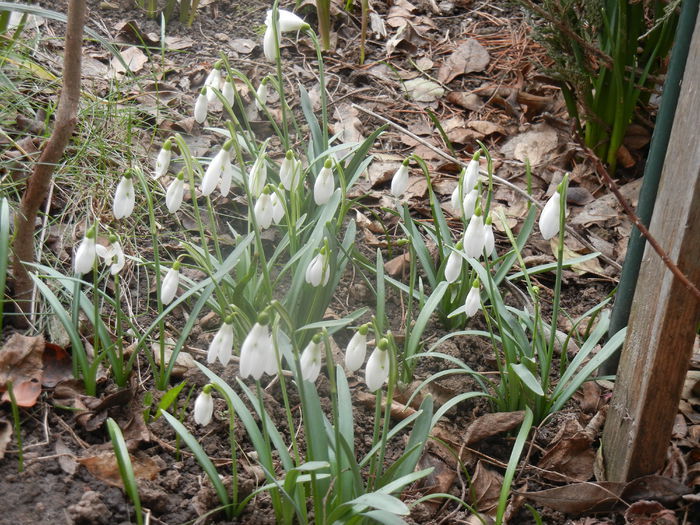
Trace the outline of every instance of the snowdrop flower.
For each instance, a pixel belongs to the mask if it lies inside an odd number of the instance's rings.
[[[271,226],[273,218],[273,205],[269,191],[269,188],[265,188],[264,192],[259,196],[254,207],[254,214],[258,225],[262,229],[266,229]]]
[[[480,287],[479,280],[475,279],[465,301],[464,310],[465,315],[469,318],[474,316],[481,306],[480,293]]]
[[[278,47],[278,43],[281,38],[281,34],[278,30],[277,34],[277,38],[275,38],[275,33],[272,26],[268,25],[266,28],[263,39],[263,50],[265,56],[269,61],[274,62],[279,51]]]
[[[310,27],[305,21],[293,12],[283,9],[278,9],[278,27],[281,32],[292,32],[306,29]],[[266,26],[271,27],[272,25],[272,10],[268,10],[266,14],[266,18],[265,22]]]
[[[479,193],[475,188],[465,195],[462,205],[462,212],[463,216],[468,217],[472,216],[475,210],[476,204],[478,199]]]
[[[172,267],[167,272],[161,283],[161,302],[163,305],[167,305],[171,303],[175,297],[178,289],[179,284],[180,272],[179,273],[180,265],[179,260],[176,260]]]
[[[307,283],[314,287],[324,286],[328,283],[330,276],[330,265],[327,248],[325,245],[312,260],[306,270],[305,279]]]
[[[222,94],[229,106],[233,106],[235,99],[235,92],[233,83],[231,77],[227,76],[226,80],[223,85],[222,90]]]
[[[448,283],[454,283],[461,274],[462,266],[462,257],[459,252],[463,249],[463,245],[461,241],[457,243],[454,251],[451,251],[446,263],[444,271],[445,279]]]
[[[463,184],[463,188],[469,189],[474,188],[478,180],[480,164],[479,161],[481,151],[479,149],[474,155],[472,159],[469,163],[464,173]]]
[[[293,152],[289,150],[281,164],[279,174],[280,181],[287,191],[291,191],[295,190],[299,182],[300,166],[294,156]]]
[[[549,199],[545,205],[540,216],[539,223],[539,228],[543,238],[547,241],[559,233],[560,225],[561,203],[561,195],[558,187],[557,190]]]
[[[221,179],[227,163],[230,163],[230,150],[233,143],[232,139],[228,140],[214,157],[207,168],[203,177],[200,188],[202,195],[207,196],[211,194],[217,186]]]
[[[314,185],[314,199],[316,204],[320,206],[327,203],[330,199],[334,191],[334,180],[333,173],[331,169],[332,165],[332,161],[328,158],[325,162],[323,167],[320,171]]]
[[[226,366],[231,358],[232,354],[234,335],[233,320],[231,315],[224,320],[224,322],[212,340],[209,346],[207,356],[207,362],[211,364],[218,358],[222,365]]]
[[[258,322],[255,323],[246,337],[241,348],[239,369],[239,373],[242,378],[251,377],[256,380],[259,380],[263,373],[272,374],[276,373],[277,369],[277,360],[268,324],[267,314],[264,313],[259,316]]]
[[[391,182],[391,186],[390,190],[393,196],[398,198],[401,197],[406,190],[408,186],[409,178],[409,168],[408,170],[409,159],[405,159],[402,164],[396,172],[393,177]]]
[[[468,225],[464,235],[463,246],[464,252],[467,257],[478,258],[482,255],[485,241],[484,236],[484,226],[481,208],[477,207]]]
[[[129,217],[133,211],[135,203],[135,191],[131,172],[127,171],[118,184],[115,192],[113,204],[113,214],[116,220]]]
[[[207,383],[195,401],[193,415],[195,423],[202,426],[206,426],[211,422],[214,409],[214,402],[210,392],[212,386]]]
[[[493,229],[491,216],[489,215],[486,219],[484,226],[484,250],[487,257],[491,256],[494,251],[495,247],[495,241]]]
[[[300,358],[300,366],[303,379],[312,383],[316,381],[320,372],[322,364],[322,353],[323,345],[321,341],[321,334],[316,334],[303,351]]]
[[[390,361],[388,353],[388,341],[383,338],[369,357],[365,370],[365,380],[368,390],[373,392],[381,388],[388,378],[389,374]]]
[[[82,275],[91,271],[96,257],[96,245],[95,241],[96,237],[96,226],[92,225],[86,232],[85,235],[74,256],[74,269],[75,273]]]
[[[204,123],[207,117],[208,105],[208,99],[207,94],[209,90],[208,90],[206,86],[202,88],[196,100],[194,111],[194,117],[196,122],[200,124]]]
[[[257,198],[262,192],[265,186],[267,174],[267,169],[265,163],[265,152],[261,151],[254,163],[249,174],[249,188],[253,197]]]
[[[176,213],[181,206],[184,194],[184,172],[180,171],[175,179],[170,184],[166,192],[166,198],[165,200],[167,209],[171,213]]]
[[[115,275],[121,271],[125,264],[125,256],[120,244],[116,235],[110,235],[109,240],[110,245],[106,247],[98,244],[95,247],[96,254],[102,258],[106,264],[110,264],[110,271],[111,275]]]
[[[285,209],[282,200],[277,192],[273,192],[271,195],[272,209],[272,218],[274,223],[277,224],[281,221],[285,214]]]
[[[154,177],[156,180],[167,172],[171,161],[172,151],[171,153],[172,143],[172,139],[168,138],[164,143],[156,159]]]
[[[359,327],[348,344],[345,355],[345,363],[346,367],[349,372],[354,372],[360,368],[364,362],[366,356],[367,346],[367,334],[370,326],[366,324]]]
[[[224,197],[228,195],[234,179],[239,183],[242,179],[240,173],[240,169],[232,164],[231,154],[226,162],[224,163],[223,172],[222,172],[219,186],[221,194]]]
[[[262,111],[264,105],[265,106],[267,101],[268,95],[267,77],[264,77],[256,91],[255,106],[259,111]]]
[[[223,83],[223,79],[221,73],[221,64],[217,63],[214,67],[210,72],[205,81],[204,85],[207,89],[206,95],[208,103],[213,103],[217,98],[216,94],[214,90],[208,88],[215,88],[221,90]]]

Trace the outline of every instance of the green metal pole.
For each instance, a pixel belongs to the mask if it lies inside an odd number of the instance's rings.
[[[682,4],[668,71],[664,86],[662,99],[651,142],[638,203],[637,213],[644,226],[649,226],[653,211],[661,174],[673,123],[690,44],[692,38],[698,12],[699,0],[684,0]],[[630,237],[612,312],[608,335],[611,336],[627,325],[646,242],[636,227],[633,227]],[[601,367],[601,373],[610,375],[616,373],[620,355],[619,351]]]

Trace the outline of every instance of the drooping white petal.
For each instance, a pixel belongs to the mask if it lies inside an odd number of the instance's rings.
[[[550,198],[545,205],[539,219],[539,228],[542,235],[545,240],[548,240],[559,233],[560,224],[561,202],[561,195],[557,190]]]
[[[408,186],[409,178],[409,169],[407,164],[402,163],[402,164],[394,175],[391,182],[391,186],[390,190],[393,196],[397,197],[401,197],[406,190]]]
[[[262,151],[256,159],[249,173],[249,188],[253,197],[257,198],[262,192],[266,184],[267,172],[267,168],[265,164],[265,155]]]
[[[242,378],[251,377],[256,380],[260,379],[267,366],[266,359],[270,354],[270,349],[273,345],[268,326],[255,323],[246,337],[241,348],[239,367],[239,373]]]
[[[264,35],[263,42],[263,48],[264,54],[267,60],[274,62],[278,53],[277,42],[275,38],[275,34],[273,29],[271,25],[267,25]],[[282,37],[278,30],[278,36],[277,41]]]
[[[75,273],[82,275],[91,271],[96,257],[96,252],[95,237],[84,237],[75,253],[74,260],[74,267]]]
[[[454,283],[461,274],[462,264],[462,258],[460,254],[455,251],[451,251],[445,266],[444,272],[446,281],[450,283]]]
[[[208,104],[211,104],[217,100],[217,96],[213,88],[220,90],[222,86],[222,76],[219,68],[212,69],[207,78],[204,85],[207,87],[206,95]]]
[[[495,249],[495,239],[492,224],[489,223],[484,225],[484,250],[487,257],[493,253]]]
[[[389,360],[388,351],[376,347],[370,356],[367,363],[365,371],[365,380],[368,390],[373,392],[381,388],[387,379],[389,374]]]
[[[171,267],[166,274],[161,283],[161,301],[163,305],[167,305],[171,303],[175,297],[178,289],[180,273],[178,269],[174,267]]]
[[[235,99],[235,92],[233,84],[228,78],[224,83],[222,90],[222,94],[229,106],[233,106]]]
[[[200,124],[204,123],[207,117],[208,108],[208,104],[207,93],[209,90],[205,88],[201,91],[196,100],[194,111],[194,117],[196,122]]]
[[[170,213],[174,213],[178,211],[182,204],[184,193],[184,179],[176,178],[170,183],[166,192],[166,207]]]
[[[154,178],[158,178],[165,174],[168,170],[171,161],[172,153],[171,149],[166,149],[164,146],[160,151],[157,157],[155,165],[155,169]]]
[[[367,335],[361,333],[359,329],[355,333],[348,344],[345,355],[345,364],[348,371],[354,372],[360,368],[364,362],[366,356],[367,346]]]
[[[303,351],[300,360],[300,365],[303,379],[312,383],[316,381],[320,372],[322,365],[322,343],[316,343],[312,340]]]
[[[232,351],[234,335],[233,324],[224,322],[214,337],[209,346],[207,357],[207,362],[211,364],[218,359],[225,367],[232,356]]]
[[[133,211],[135,203],[135,192],[132,177],[122,177],[116,189],[113,204],[113,214],[116,219],[121,219],[130,216]]]
[[[296,162],[290,151],[282,161],[280,168],[279,175],[280,181],[287,191],[292,191],[296,187],[295,180],[295,172]]]
[[[211,421],[214,409],[214,404],[212,396],[209,392],[202,391],[195,400],[193,417],[196,424],[203,426],[207,426]]]
[[[484,238],[483,217],[480,215],[473,215],[468,225],[464,235],[463,250],[467,257],[478,258],[482,255],[485,240]]]
[[[477,190],[472,190],[465,194],[462,206],[462,212],[465,217],[469,217],[472,216],[475,210],[476,204],[478,198],[478,194]]]
[[[305,277],[306,282],[315,287],[321,285],[325,286],[329,280],[330,274],[330,266],[328,263],[327,259],[322,253],[318,253],[311,261],[306,270]]]
[[[211,194],[218,185],[223,173],[225,165],[229,160],[229,152],[222,148],[213,158],[203,176],[200,189],[203,196],[207,196]]]
[[[277,224],[283,219],[285,212],[284,205],[282,201],[277,193],[271,193],[272,211],[272,218],[274,223]]]
[[[301,30],[309,25],[301,18],[293,12],[283,9],[278,9],[279,18],[278,21],[278,25],[281,32],[291,32]],[[266,25],[271,27],[272,23],[271,18],[272,14],[272,10],[268,10],[266,16]]]
[[[112,258],[112,262],[110,267],[110,271],[111,275],[115,275],[121,271],[125,265],[125,258],[123,250],[119,242],[117,241],[111,243]]]
[[[334,177],[331,169],[324,166],[321,170],[314,184],[314,199],[316,204],[320,206],[328,202],[333,194],[334,190]]]
[[[264,105],[267,103],[268,93],[268,88],[266,82],[261,82],[256,92],[257,97],[255,99],[255,105],[258,110],[262,110]]]
[[[240,170],[231,163],[229,158],[224,164],[219,186],[221,194],[224,197],[228,195],[234,178],[238,181],[240,181]]]
[[[273,219],[273,208],[270,194],[262,193],[259,197],[254,207],[254,213],[257,222],[261,229],[266,229],[270,227]]]
[[[464,312],[467,317],[473,317],[480,308],[481,304],[480,299],[480,289],[478,286],[471,288],[466,298],[464,308]]]
[[[463,187],[468,191],[474,188],[477,182],[479,174],[479,170],[480,164],[478,160],[472,159],[469,163],[466,169],[464,178]]]

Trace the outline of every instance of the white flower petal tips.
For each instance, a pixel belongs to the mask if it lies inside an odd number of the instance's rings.
[[[239,367],[239,373],[242,378],[251,377],[257,381],[264,373],[274,373],[277,369],[277,363],[273,343],[268,326],[256,322],[246,337],[241,348]]]
[[[539,228],[543,238],[547,241],[559,233],[560,225],[561,201],[561,196],[558,189],[550,198],[545,205],[539,219]]]
[[[176,262],[167,272],[161,283],[161,301],[163,305],[167,305],[171,303],[175,297],[178,289],[180,276],[179,267],[179,262]]]
[[[116,220],[129,217],[133,211],[135,203],[135,191],[132,176],[129,174],[122,177],[116,189],[113,204],[113,214]]]
[[[200,190],[204,196],[210,195],[218,185],[224,171],[225,166],[229,161],[229,153],[230,152],[223,148],[219,150],[210,163],[202,179]]]
[[[307,283],[314,287],[318,287],[319,285],[324,286],[328,283],[330,275],[330,263],[327,256],[321,251],[310,262],[305,274],[305,279]]]
[[[195,423],[202,426],[206,426],[211,422],[214,409],[214,402],[212,396],[205,388],[198,396],[195,401],[193,416]]]
[[[366,328],[364,329],[365,333],[363,334],[363,328],[359,328],[355,333],[348,344],[345,355],[345,364],[348,371],[354,372],[361,368],[366,356],[367,346],[367,335]]]
[[[480,296],[480,290],[479,286],[478,281],[475,281],[476,286],[473,285],[468,294],[466,298],[464,308],[464,312],[467,317],[473,317],[480,308],[481,307]]]
[[[266,229],[271,226],[273,218],[273,204],[269,193],[262,193],[256,202],[254,208],[254,215],[259,227],[262,229]]]
[[[208,107],[208,103],[207,92],[209,91],[205,86],[200,92],[196,100],[194,111],[194,117],[196,122],[200,124],[204,123],[207,117]]]
[[[96,234],[94,226],[86,231],[86,233],[74,256],[74,269],[75,273],[82,275],[91,271],[96,257],[96,245],[95,240]]]
[[[457,280],[461,273],[462,267],[462,256],[456,251],[451,251],[445,266],[444,274],[445,276],[445,280],[449,283],[453,283]]]
[[[318,377],[322,366],[322,355],[323,343],[312,340],[308,344],[303,351],[300,360],[301,373],[304,380],[314,383]]]
[[[365,371],[365,380],[368,390],[373,392],[381,388],[388,378],[389,374],[389,359],[388,350],[383,350],[378,347],[377,346],[370,356],[367,363]]]
[[[172,153],[171,149],[172,145],[171,139],[167,139],[160,150],[156,160],[155,167],[154,178],[158,178],[167,173],[171,161]]]
[[[233,323],[224,322],[214,337],[209,346],[207,357],[207,362],[211,364],[218,359],[225,366],[227,365],[232,356],[233,343],[234,337]]]
[[[482,254],[484,247],[485,240],[484,235],[484,227],[483,218],[479,209],[475,213],[472,217],[468,225],[464,235],[463,248],[465,255],[472,258],[479,258]]]
[[[390,190],[393,196],[398,198],[402,196],[408,187],[409,179],[409,175],[408,160],[405,160],[394,175],[391,182],[391,186]]]
[[[278,27],[281,32],[291,32],[301,30],[307,28],[308,24],[301,18],[293,12],[283,9],[278,9]],[[266,26],[271,27],[272,25],[272,10],[268,10],[266,14],[266,18],[265,22]]]
[[[314,185],[314,200],[317,205],[324,205],[329,201],[334,191],[334,180],[333,173],[331,169],[331,161],[326,161],[325,165],[320,171]]]
[[[165,200],[167,209],[171,213],[176,213],[180,208],[182,204],[184,195],[184,174],[181,172],[170,184],[166,192],[166,198]]]

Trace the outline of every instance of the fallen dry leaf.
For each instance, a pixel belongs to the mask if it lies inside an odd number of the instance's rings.
[[[543,478],[553,481],[566,482],[583,482],[589,480],[593,475],[593,469],[596,453],[592,447],[593,437],[587,432],[574,420],[566,420],[559,437],[545,452],[537,466],[544,470],[541,474]]]
[[[619,495],[624,485],[624,483],[606,482],[598,483],[577,483],[535,492],[527,492],[517,493],[536,503],[564,513],[576,514],[609,510],[619,501]]]
[[[482,109],[484,105],[484,102],[477,94],[469,92],[450,92],[447,96],[447,100],[452,103],[472,111],[478,111]]]
[[[92,456],[78,458],[77,462],[86,467],[92,475],[110,485],[124,489],[123,486],[118,466],[114,452],[108,451]],[[157,461],[141,451],[134,455],[130,456],[135,478],[152,480],[156,478],[161,468]]]
[[[653,501],[648,501],[642,500],[631,505],[625,512],[624,516],[626,525],[677,525],[678,522],[673,511],[665,508],[660,503]]]
[[[469,494],[469,501],[475,509],[481,512],[488,512],[494,509],[498,502],[503,481],[503,477],[497,472],[486,467],[482,461],[478,461],[474,472],[471,479]]]
[[[129,70],[134,73],[140,71],[148,60],[148,56],[136,46],[132,46],[120,53]],[[126,72],[126,68],[116,56],[110,62],[110,68],[114,74],[121,74]]]
[[[61,346],[46,342],[43,354],[43,373],[42,382],[43,386],[51,388],[60,382],[69,379],[73,377],[72,364],[72,359],[69,353]]]
[[[468,446],[478,442],[482,440],[516,428],[522,423],[524,416],[524,411],[518,411],[516,412],[507,412],[489,413],[479,417],[472,422],[467,429],[464,438],[464,443]]]
[[[418,46],[423,43],[423,39],[413,25],[409,21],[404,21],[397,30],[396,34],[386,41],[385,47],[387,56],[391,55],[396,49],[400,49],[410,54],[414,54],[418,51]]]
[[[12,383],[14,395],[18,406],[25,407],[30,407],[34,405],[41,392],[42,374],[43,367],[42,360],[45,345],[43,336],[30,337],[15,333],[0,350],[0,391],[4,392],[1,401],[9,401],[10,399],[7,389],[8,382]]]
[[[484,70],[488,64],[490,59],[488,52],[478,41],[470,38],[461,43],[442,65],[439,70],[438,75],[438,80],[442,83],[448,83],[459,75],[475,72],[479,72]]]
[[[524,162],[528,159],[532,166],[536,166],[548,159],[548,154],[554,150],[558,144],[558,135],[557,130],[546,124],[539,124],[534,126],[529,130],[515,136],[506,142],[501,148],[501,153],[507,158],[514,159]]]
[[[338,140],[342,143],[357,143],[362,142],[364,138],[361,132],[362,124],[358,116],[358,110],[349,103],[342,103],[336,106],[335,115],[337,122],[334,126],[334,134],[338,134]]]
[[[60,436],[58,436],[54,449],[55,454],[58,455],[58,463],[61,468],[66,474],[73,475],[77,469],[78,463],[72,452],[64,443]]]
[[[395,257],[388,261],[384,265],[384,270],[389,276],[395,277],[400,275],[407,271],[408,266],[410,262],[410,254],[407,252],[403,254]]]
[[[406,81],[403,85],[404,89],[410,98],[418,102],[433,102],[444,95],[444,89],[437,83],[421,78],[417,78],[415,79]]]

